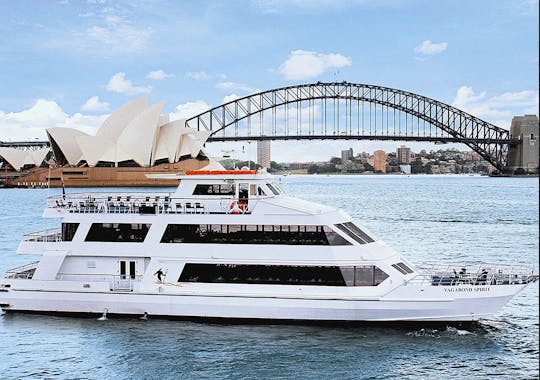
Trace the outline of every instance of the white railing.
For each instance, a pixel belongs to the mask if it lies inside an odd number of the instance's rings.
[[[445,286],[470,285],[501,285],[524,284],[538,280],[538,275],[534,275],[534,268],[520,265],[479,264],[463,263],[440,264],[432,263],[425,263],[416,266],[415,268],[418,275],[407,281],[406,284],[422,285]]]
[[[32,278],[39,263],[40,262],[31,262],[33,263],[25,264],[25,265],[10,269],[6,272],[4,278],[19,279],[30,279]]]
[[[240,213],[251,213],[257,205],[259,199],[268,198],[267,196],[255,196],[247,201],[247,205],[237,198],[230,196],[179,198],[173,198],[170,193],[135,194],[119,193],[98,195],[98,194],[80,194],[49,197],[47,201],[47,208],[61,209],[71,213],[94,213],[163,214],[214,214],[233,213],[235,202],[239,205]]]
[[[23,241],[40,242],[58,242],[62,241],[61,229],[57,228],[52,228],[54,229],[49,229],[42,231],[30,233],[23,236]]]

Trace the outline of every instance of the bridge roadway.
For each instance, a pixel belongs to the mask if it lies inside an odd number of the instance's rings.
[[[367,84],[343,82],[326,83],[317,82],[267,90],[231,101],[210,109],[185,121],[185,126],[210,133],[209,142],[276,140],[375,140],[412,141],[442,143],[464,143],[503,173],[508,166],[509,148],[514,149],[523,142],[510,136],[510,130],[498,127],[452,106],[424,96],[399,89]],[[47,141],[31,141],[27,142],[0,142],[0,146],[27,148],[49,146]]]
[[[11,142],[0,141],[0,147],[9,147],[19,148],[40,147],[46,147],[50,146],[49,141],[39,141],[35,140],[37,141],[17,141]]]
[[[507,144],[512,145],[521,143],[520,139],[492,139],[482,138],[478,139],[468,138],[446,137],[440,137],[436,138],[427,136],[395,136],[389,135],[385,136],[369,135],[336,135],[332,136],[326,135],[317,135],[306,135],[296,136],[286,135],[282,136],[278,135],[274,136],[220,136],[212,135],[206,140],[209,142],[247,141],[280,140],[352,140],[407,141],[430,142],[446,144],[449,143],[461,143],[465,144],[470,143],[501,144]]]

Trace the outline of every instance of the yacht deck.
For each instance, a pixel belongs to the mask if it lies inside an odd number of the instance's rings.
[[[103,195],[83,193],[48,197],[46,208],[71,213],[114,213],[143,214],[215,214],[238,213],[248,214],[253,212],[259,200],[271,197],[259,196],[245,200],[230,196],[214,197],[195,197],[183,198],[173,197],[173,193],[103,193]],[[233,211],[235,203],[239,205],[238,210]]]

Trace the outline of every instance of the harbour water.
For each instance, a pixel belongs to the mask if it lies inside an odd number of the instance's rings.
[[[81,318],[15,314],[0,315],[0,378],[106,379],[293,378],[387,379],[403,378],[459,379],[463,378],[482,379],[491,378],[538,379],[539,351],[539,291],[536,283],[530,285],[507,305],[499,315],[469,328],[446,327],[437,330],[423,325],[401,328],[389,326],[326,326],[274,324],[210,323],[183,321],[120,319],[99,321],[95,318]],[[413,262],[479,262],[533,265],[538,272],[539,228],[538,178],[496,178],[460,176],[328,176],[283,176],[281,185],[290,195],[342,208]],[[22,234],[58,226],[58,220],[41,219],[47,190],[10,190],[0,190],[0,272],[33,261],[33,257],[14,254]],[[59,189],[51,189],[51,195],[59,193]]]

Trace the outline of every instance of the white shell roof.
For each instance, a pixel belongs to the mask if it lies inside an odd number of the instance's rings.
[[[69,164],[75,166],[82,158],[82,151],[79,145],[76,140],[77,137],[82,136],[89,136],[83,132],[76,129],[59,127],[47,129],[47,133],[52,137],[58,146],[61,150]]]
[[[56,143],[64,155],[69,164],[75,166],[82,160],[86,161],[89,166],[94,166],[101,161],[112,162],[116,164],[123,161],[132,160],[144,167],[150,166],[158,160],[166,159],[171,163],[175,162],[183,156],[197,157],[210,133],[185,127],[185,120],[169,121],[169,117],[161,114],[165,105],[164,101],[148,106],[148,98],[139,98],[125,104],[111,114],[105,121],[94,137],[75,129],[63,128],[51,128],[47,130],[50,136]]]
[[[114,141],[117,140],[123,131],[130,122],[143,111],[148,108],[148,98],[142,97],[131,101],[123,105],[112,113],[110,115],[103,123],[97,132],[96,135],[104,138],[110,141]]]
[[[42,148],[32,151],[27,151],[15,148],[7,147],[0,147],[0,156],[11,165],[14,169],[18,171],[25,165],[31,165],[40,166],[49,151],[49,148]]]

